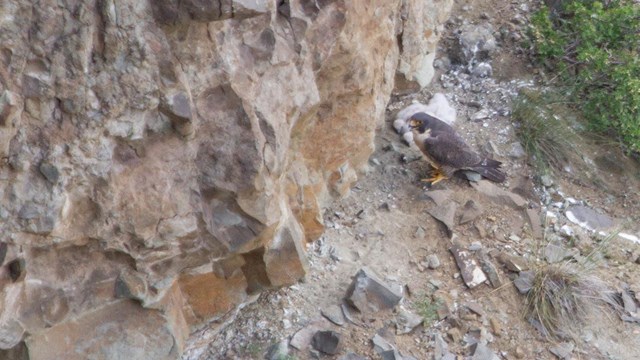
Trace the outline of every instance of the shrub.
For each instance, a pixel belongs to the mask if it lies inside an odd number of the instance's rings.
[[[630,0],[598,1],[571,0],[564,1],[557,12],[544,6],[532,16],[530,35],[537,58],[552,70],[558,72],[561,86],[567,86],[568,93],[575,105],[583,114],[591,129],[601,132],[616,134],[623,144],[633,151],[640,151],[640,5]]]

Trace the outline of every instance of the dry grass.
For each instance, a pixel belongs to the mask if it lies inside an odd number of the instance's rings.
[[[591,320],[595,320],[605,312],[608,305],[613,302],[612,294],[606,285],[594,275],[585,274],[575,263],[564,263],[560,264],[545,264],[536,269],[532,288],[528,294],[526,302],[526,315],[529,320],[535,321],[540,325],[543,335],[553,338],[577,338],[579,330]]]
[[[538,91],[522,89],[513,106],[513,118],[516,122],[515,132],[523,147],[538,170],[545,173],[551,170],[562,170],[565,166],[570,164],[574,165],[582,161],[579,155],[576,145],[580,143],[580,139],[565,120],[562,115],[564,107],[552,94],[545,93]]]
[[[587,324],[592,321],[600,322],[608,316],[612,310],[620,310],[615,298],[615,293],[595,273],[598,263],[611,240],[617,236],[617,232],[613,232],[599,243],[590,253],[578,260],[573,259],[551,264],[542,261],[534,266],[534,277],[531,290],[527,293],[525,317],[530,321],[538,326],[544,336],[554,339],[578,339],[580,331]]]

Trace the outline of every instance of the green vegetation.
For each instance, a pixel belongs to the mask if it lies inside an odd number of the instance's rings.
[[[440,301],[433,300],[430,296],[424,295],[419,298],[414,304],[415,307],[418,314],[423,317],[424,325],[428,326],[438,319],[438,310],[442,304]]]
[[[571,0],[561,2],[561,8],[552,10],[544,6],[532,17],[530,35],[534,51],[539,61],[558,74],[553,80],[557,80],[556,86],[563,88],[576,109],[580,110],[592,130],[616,136],[629,149],[636,152],[640,151],[640,4],[627,0],[596,1],[592,0]]]

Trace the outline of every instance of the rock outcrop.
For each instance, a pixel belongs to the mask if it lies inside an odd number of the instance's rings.
[[[372,153],[374,132],[383,122],[385,107],[397,77],[422,87],[429,81],[439,25],[451,7],[452,0],[414,1],[359,1],[173,0],[141,1],[85,0],[66,2],[44,0],[31,2],[11,1],[0,4],[0,228],[0,348],[22,355],[25,345],[31,359],[178,358],[188,337],[195,330],[214,327],[260,290],[293,283],[305,275],[305,243],[316,239],[323,231],[321,210],[333,197],[346,195]]]

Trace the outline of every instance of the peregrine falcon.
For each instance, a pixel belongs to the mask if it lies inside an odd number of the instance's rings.
[[[471,170],[494,182],[504,182],[507,176],[498,169],[502,163],[489,158],[484,158],[472,150],[450,125],[438,119],[423,112],[419,112],[411,116],[408,123],[414,135],[414,141],[435,171],[431,174],[431,178],[423,180],[434,184],[440,181],[451,177],[457,170]]]

